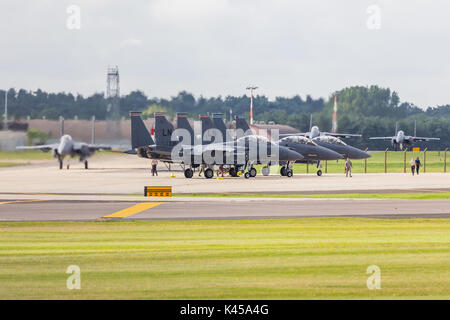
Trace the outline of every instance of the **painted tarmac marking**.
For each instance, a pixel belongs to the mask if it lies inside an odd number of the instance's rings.
[[[48,200],[19,200],[15,201],[12,201],[0,202],[0,205],[11,204],[20,203],[24,203],[39,202],[50,201]]]
[[[163,204],[163,202],[150,202],[148,203],[140,203],[128,208],[119,211],[109,215],[103,217],[106,218],[125,218],[136,214],[141,212]]]

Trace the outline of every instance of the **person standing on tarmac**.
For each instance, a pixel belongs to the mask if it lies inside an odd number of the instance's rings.
[[[350,159],[350,158],[347,157],[345,164],[345,167],[346,177],[352,177],[351,171],[352,169],[352,163]]]
[[[156,176],[154,175],[158,176],[157,168],[158,162],[155,158],[154,161],[153,159],[151,163],[152,167],[152,176]]]
[[[417,157],[417,158],[415,161],[416,172],[418,176],[419,175],[419,171],[421,164],[419,157]]]
[[[200,166],[199,177],[201,177],[201,174],[205,172],[206,168],[206,164],[203,164]]]
[[[415,161],[412,157],[410,163],[412,175],[414,176],[416,162]]]

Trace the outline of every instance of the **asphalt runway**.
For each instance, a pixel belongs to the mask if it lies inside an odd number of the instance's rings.
[[[0,221],[90,221],[116,219],[129,220],[197,220],[252,219],[293,218],[328,217],[359,217],[382,218],[409,218],[413,217],[432,218],[450,218],[450,199],[428,200],[376,200],[342,199],[331,200],[327,199],[299,199],[279,200],[241,199],[237,200],[227,199],[227,202],[214,200],[200,201],[139,202],[123,201],[24,201],[0,201]]]

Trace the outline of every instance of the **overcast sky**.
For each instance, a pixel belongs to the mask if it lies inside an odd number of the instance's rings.
[[[271,97],[310,94],[314,97],[327,97],[334,91],[348,86],[377,84],[397,91],[402,101],[412,102],[421,107],[450,104],[450,2],[442,0],[425,1],[411,0],[370,1],[362,0],[330,1],[260,0],[135,0],[131,1],[83,0],[17,0],[0,2],[0,89],[12,87],[33,90],[40,88],[53,92],[63,91],[86,94],[105,91],[107,66],[119,65],[122,95],[139,88],[151,97],[169,97],[184,89],[198,96],[243,95],[248,84],[260,86],[258,92]],[[81,29],[67,28],[67,20],[72,17],[66,10],[71,5],[77,5],[81,10]],[[375,12],[368,7],[375,4],[380,10],[380,21]]]

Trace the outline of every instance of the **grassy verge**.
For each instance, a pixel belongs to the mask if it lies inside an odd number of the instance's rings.
[[[321,298],[344,299],[450,298],[450,219],[404,219],[394,220],[347,218],[316,218],[318,219],[215,221],[80,222],[76,223],[44,222],[0,223],[0,299],[7,299],[145,299],[316,299]],[[71,265],[78,265],[81,269],[81,290],[68,290],[66,268]],[[368,290],[366,268],[375,264],[381,268],[381,290]]]
[[[229,198],[349,198],[372,199],[450,199],[450,192],[431,192],[429,193],[378,193],[366,194],[362,193],[348,194],[229,194],[231,193],[223,194],[174,194],[173,197],[201,197],[220,198],[224,197]]]
[[[0,168],[3,167],[7,167],[20,166],[27,165],[30,163],[26,163],[12,162],[0,162]]]
[[[22,151],[0,151],[0,160],[48,160],[52,159],[52,153],[50,152],[43,152],[40,150],[24,150]]]

